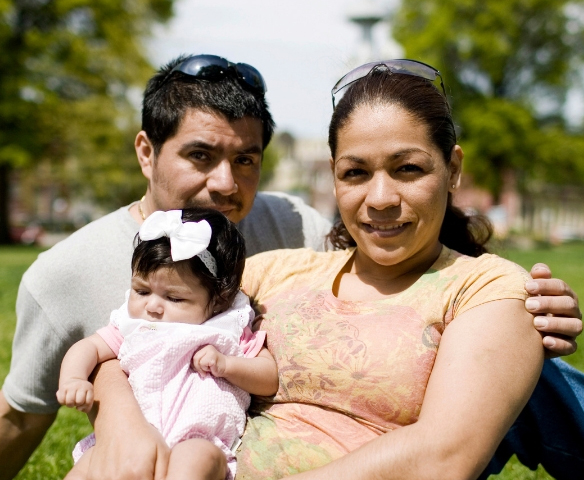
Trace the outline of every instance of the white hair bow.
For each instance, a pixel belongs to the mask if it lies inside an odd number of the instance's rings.
[[[156,211],[146,218],[139,231],[139,235],[142,240],[153,240],[165,236],[170,239],[171,249],[171,257],[174,262],[189,259],[196,255],[200,258],[211,273],[215,276],[217,275],[217,268],[215,259],[207,249],[212,235],[212,228],[206,220],[202,220],[198,222],[182,222],[182,210],[171,210],[169,211]]]

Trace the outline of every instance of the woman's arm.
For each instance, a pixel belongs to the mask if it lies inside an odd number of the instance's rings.
[[[322,468],[294,476],[296,480],[353,479],[425,479],[446,478],[454,480],[476,478],[484,469],[502,438],[529,398],[540,374],[544,353],[541,347],[541,337],[532,326],[532,316],[527,313],[520,300],[499,300],[473,308],[458,316],[445,330],[429,382],[418,422],[385,434],[342,458]]]
[[[88,413],[92,409],[94,395],[93,386],[88,379],[94,369],[98,364],[116,357],[114,353],[99,335],[94,334],[75,343],[67,352],[61,364],[59,383],[59,389],[56,395],[60,404]]]
[[[526,283],[526,291],[534,296],[526,299],[526,308],[531,314],[538,315],[534,319],[535,328],[541,332],[543,339],[543,343],[546,348],[546,357],[550,358],[573,354],[577,348],[576,339],[582,332],[582,315],[580,311],[577,295],[564,281],[552,277],[551,271],[547,265],[539,263],[533,266],[530,272],[533,280]]]
[[[224,378],[234,385],[252,394],[266,396],[276,394],[278,387],[278,376],[276,362],[268,350],[264,346],[257,356],[252,358],[229,356],[221,354],[213,345],[207,345],[195,353],[191,364],[195,370],[202,374],[210,373],[216,377]]]
[[[117,360],[112,360],[99,365],[94,380],[95,395],[94,422],[96,444],[93,448],[87,480],[109,480],[123,478],[127,480],[163,480],[166,476],[170,449],[159,432],[147,422],[140,409],[126,377]]]

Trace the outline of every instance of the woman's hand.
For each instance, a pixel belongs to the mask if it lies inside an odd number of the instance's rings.
[[[137,480],[165,480],[167,471],[170,449],[159,432],[145,420],[125,375],[119,365],[118,360],[101,363],[94,382],[95,392],[95,402],[97,409],[94,425],[97,444],[92,449],[87,480],[110,480],[114,479]]]
[[[540,263],[533,266],[530,272],[533,280],[526,283],[525,288],[532,296],[525,301],[526,310],[535,315],[534,326],[542,335],[547,358],[568,355],[574,353],[577,348],[576,337],[582,333],[582,315],[580,311],[577,296],[569,286],[562,280],[552,278],[551,271],[547,265]]]

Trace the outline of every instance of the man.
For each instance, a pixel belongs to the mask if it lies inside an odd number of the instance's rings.
[[[218,209],[239,226],[246,239],[248,254],[279,248],[311,247],[322,250],[330,224],[315,211],[294,197],[278,194],[257,193],[263,151],[271,139],[274,126],[264,98],[265,85],[259,72],[249,65],[229,63],[220,57],[203,55],[177,59],[161,69],[149,82],[144,95],[141,130],[134,143],[142,171],[149,183],[143,199],[90,224],[40,256],[23,277],[17,300],[17,323],[11,368],[0,396],[0,479],[12,478],[35,448],[54,419],[58,406],[55,396],[61,359],[71,344],[107,323],[110,311],[118,307],[129,284],[132,241],[142,221],[154,211],[199,205]],[[164,476],[164,442],[149,444],[149,426],[135,416],[135,409],[111,412],[111,403],[105,402],[98,417],[110,418],[119,416],[134,429],[144,433],[144,443],[117,448],[122,442],[95,446],[101,453],[93,457],[104,459],[116,470],[131,471],[139,478]],[[572,291],[560,280],[544,280],[550,276],[548,268],[541,267],[532,273],[542,279],[532,283],[533,293],[557,297],[538,297],[539,307],[529,310],[534,313],[547,312],[569,317],[579,317],[580,313]],[[573,338],[581,332],[581,322],[575,318],[537,317],[549,322],[539,330],[556,334],[544,337],[544,344],[560,354],[572,353],[576,347]],[[99,374],[96,383],[96,399],[109,390],[128,388],[117,383],[111,388]],[[97,478],[110,478],[102,462],[91,473]],[[98,438],[102,423],[97,421]]]

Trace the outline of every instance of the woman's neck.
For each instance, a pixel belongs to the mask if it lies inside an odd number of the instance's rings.
[[[438,242],[425,250],[405,260],[394,265],[380,265],[357,248],[353,257],[339,273],[333,285],[333,294],[342,300],[357,301],[382,299],[404,291],[416,282],[435,262],[439,256],[443,246]]]

